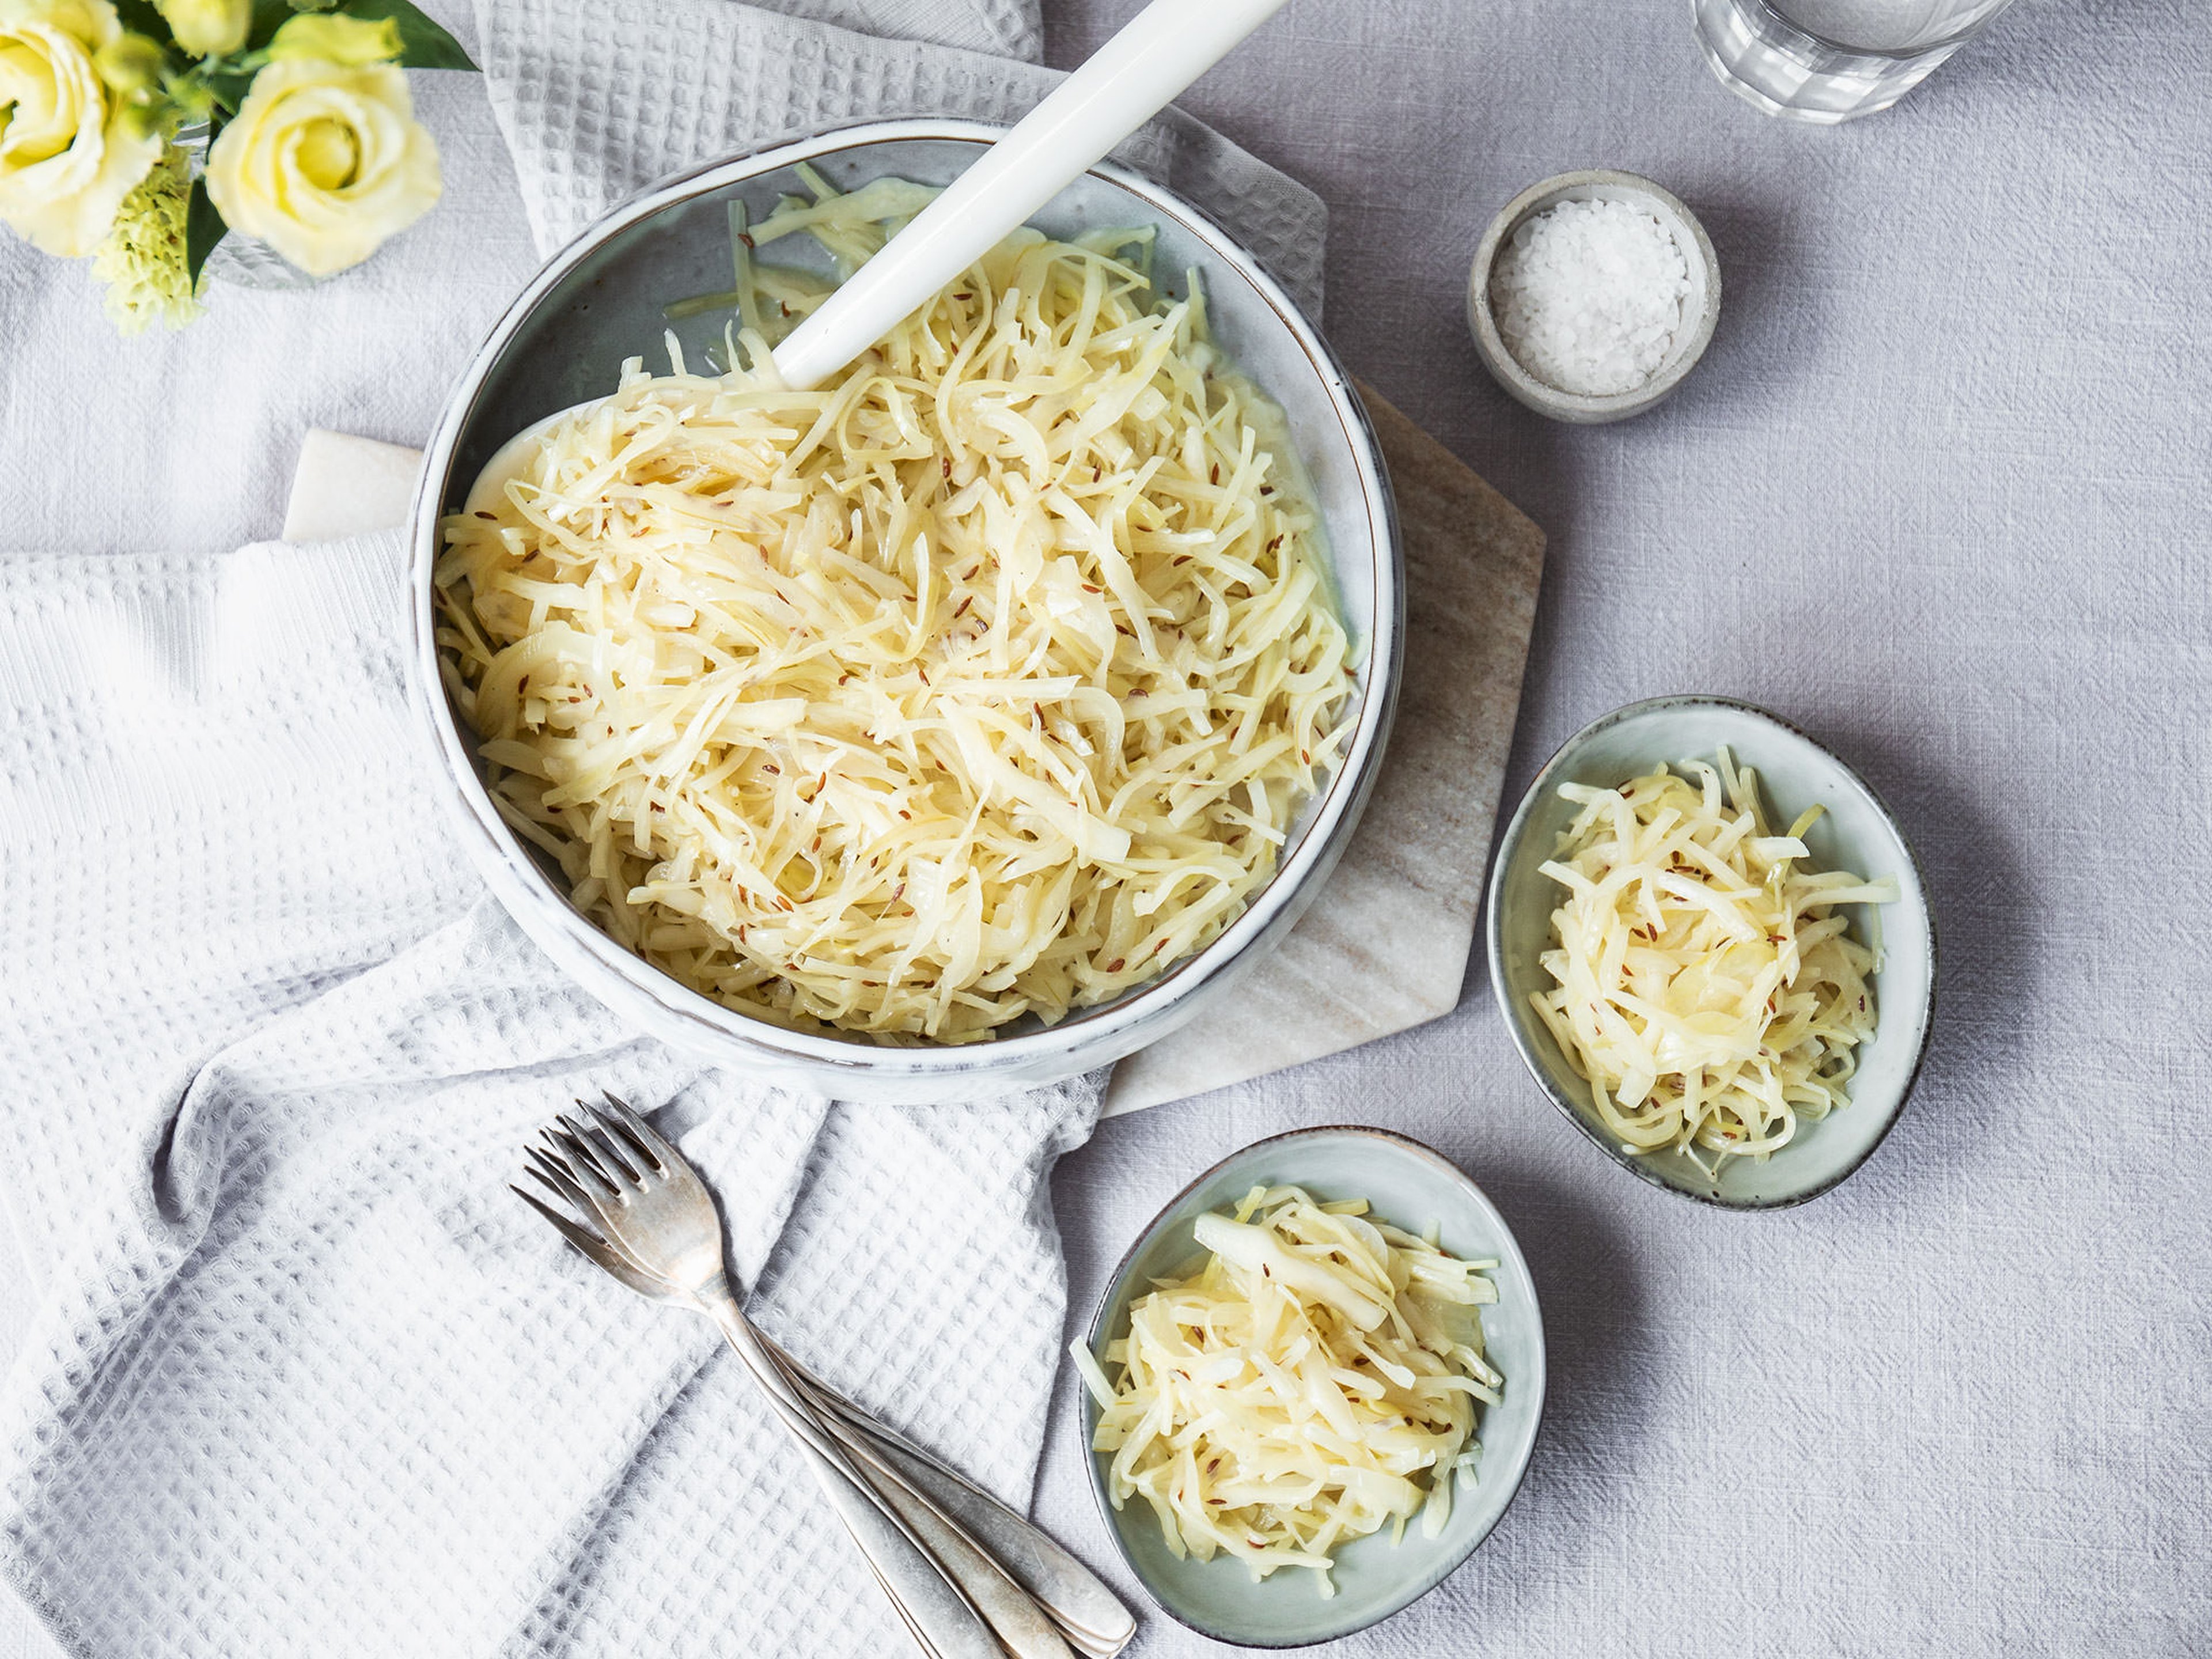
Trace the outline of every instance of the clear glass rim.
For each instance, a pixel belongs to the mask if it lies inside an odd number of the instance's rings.
[[[1877,75],[1884,69],[1915,65],[1932,54],[1950,52],[1978,33],[2009,6],[2009,3],[1984,12],[1943,38],[1906,48],[1890,50],[1844,43],[1817,33],[1783,14],[1770,0],[1692,0],[1693,9],[1701,15],[1715,3],[1725,4],[1736,10],[1757,12],[1765,19],[1772,33],[1759,32],[1759,43],[1773,50],[1798,54],[1824,72],[1852,71]]]

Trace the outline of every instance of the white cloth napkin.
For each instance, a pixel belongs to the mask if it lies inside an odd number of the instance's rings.
[[[736,1367],[705,1327],[633,1298],[573,1258],[503,1189],[529,1128],[574,1095],[608,1086],[658,1110],[722,1194],[754,1315],[811,1364],[1013,1499],[1029,1491],[1065,1301],[1043,1173],[1096,1115],[1095,1082],[957,1109],[863,1110],[771,1091],[641,1040],[561,979],[480,893],[428,802],[403,700],[398,538],[389,536],[229,554],[0,557],[0,1037],[12,1064],[0,1125],[10,1213],[50,1287],[0,1402],[0,1569],[76,1653],[185,1656],[677,1652],[892,1653],[903,1638]],[[618,9],[578,0],[483,0],[482,56],[540,238],[549,245],[647,179],[800,124],[881,112],[1013,115],[1048,83],[1044,70],[983,53],[1037,51],[1036,6],[1023,0],[804,0],[801,18],[696,0]],[[1139,158],[1209,203],[1312,297],[1322,225],[1315,198],[1177,118],[1143,136]]]

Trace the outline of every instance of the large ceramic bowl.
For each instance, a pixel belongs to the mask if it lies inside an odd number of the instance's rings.
[[[1463,1259],[1497,1258],[1498,1302],[1480,1310],[1487,1357],[1504,1379],[1499,1406],[1484,1407],[1476,1428],[1481,1448],[1474,1489],[1458,1488],[1449,1521],[1437,1539],[1425,1539],[1413,1525],[1395,1547],[1385,1532],[1352,1541],[1334,1554],[1334,1597],[1322,1598],[1310,1572],[1285,1568],[1256,1583],[1242,1563],[1220,1554],[1207,1563],[1173,1555],[1148,1504],[1134,1499],[1115,1510],[1107,1492],[1104,1455],[1088,1455],[1098,1509],[1123,1559],[1161,1608],[1182,1623],[1215,1639],[1251,1648],[1285,1648],[1330,1640],[1372,1626],[1425,1595],[1462,1565],[1505,1513],[1532,1455],[1546,1396],[1546,1349],[1534,1283],[1505,1220],[1477,1184],[1438,1153],[1411,1139],[1361,1126],[1336,1126],[1296,1132],[1259,1141],[1225,1158],[1184,1189],[1147,1225],[1107,1284],[1085,1337],[1093,1354],[1127,1333],[1130,1304],[1158,1279],[1187,1276],[1204,1261],[1192,1230],[1200,1213],[1232,1207],[1255,1185],[1298,1184],[1324,1200],[1366,1198],[1376,1216],[1417,1233],[1436,1223],[1442,1249]],[[1089,1448],[1100,1413],[1088,1389],[1080,1391],[1083,1444]]]
[[[1892,812],[1843,761],[1789,723],[1749,705],[1708,696],[1669,696],[1636,703],[1604,716],[1570,738],[1536,777],[1504,836],[1489,890],[1487,939],[1492,989],[1528,1070],[1555,1106],[1615,1163],[1645,1181],[1685,1196],[1730,1209],[1772,1209],[1799,1203],[1828,1191],[1863,1165],[1893,1126],[1916,1080],[1932,1026],[1936,959],[1934,921],[1917,863]],[[1540,963],[1563,890],[1541,872],[1577,809],[1558,794],[1563,781],[1612,787],[1664,764],[1711,757],[1722,744],[1758,775],[1770,820],[1785,825],[1811,805],[1826,809],[1804,837],[1815,866],[1897,880],[1901,896],[1893,903],[1846,907],[1854,935],[1877,951],[1872,982],[1879,1015],[1875,1036],[1860,1048],[1846,1106],[1816,1121],[1802,1121],[1792,1141],[1766,1158],[1730,1158],[1712,1176],[1682,1152],[1630,1153],[1602,1125],[1579,1078],[1529,1000],[1553,986]]]
[[[1036,220],[1050,234],[1149,224],[1158,228],[1156,269],[1199,271],[1216,337],[1282,407],[1323,523],[1340,606],[1361,651],[1353,729],[1338,770],[1300,815],[1273,878],[1219,939],[1151,982],[1048,1027],[1018,1024],[987,1042],[899,1048],[784,1029],[701,997],[623,949],[570,905],[556,872],[504,825],[488,795],[472,737],[442,690],[435,661],[431,583],[441,516],[458,510],[482,466],[508,437],[549,414],[612,390],[625,357],[665,362],[663,304],[727,283],[727,203],[742,198],[757,222],[799,184],[792,168],[807,161],[842,187],[890,174],[938,185],[957,177],[1002,130],[975,122],[913,119],[850,127],[714,164],[656,187],[609,216],[550,261],[507,311],[469,366],[429,446],[412,520],[413,675],[417,708],[449,777],[464,844],[499,899],[534,940],[592,994],[643,1030],[708,1059],[773,1081],[851,1099],[946,1099],[1056,1079],[1109,1062],[1181,1027],[1283,936],[1321,887],[1353,830],[1378,767],[1398,686],[1402,623],[1402,563],[1393,501],[1375,438],[1346,374],[1286,294],[1218,226],[1173,193],[1129,171],[1103,163],[1067,188]],[[723,319],[708,315],[674,325],[692,362],[720,336]]]

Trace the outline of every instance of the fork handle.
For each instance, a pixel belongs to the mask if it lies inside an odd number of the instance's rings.
[[[1109,1659],[1134,1637],[1136,1622],[1112,1589],[1079,1559],[1021,1515],[886,1425],[874,1419],[763,1335],[760,1342],[814,1403],[825,1425],[850,1448],[873,1459],[905,1488],[963,1534],[1045,1609],[1076,1645],[1102,1659]]]
[[[778,1419],[789,1431],[831,1504],[929,1659],[1005,1659],[1005,1651],[965,1592],[933,1559],[861,1474],[851,1458],[792,1393],[792,1386],[769,1356],[724,1284],[718,1297],[709,1286],[696,1298],[760,1384]]]
[[[873,1492],[808,1443],[804,1435],[793,1435],[801,1454],[922,1652],[931,1659],[1004,1659],[1004,1651],[962,1592],[948,1581],[881,1504]]]
[[[982,1550],[959,1524],[904,1479],[865,1437],[838,1435],[842,1443],[876,1492],[953,1578],[1013,1659],[1076,1659],[1066,1640],[1047,1613],[996,1559]]]
[[[829,1411],[803,1386],[789,1379],[808,1407],[806,1430],[799,1431],[808,1449],[846,1474],[856,1474],[866,1483],[862,1492],[904,1527],[904,1532],[986,1622],[1011,1659],[1076,1659],[1048,1612],[953,1517],[900,1473],[884,1449]],[[763,1351],[781,1359],[781,1354],[747,1325],[747,1331]],[[835,1444],[821,1448],[810,1431],[825,1431]]]
[[[957,1587],[1015,1659],[1073,1659],[1069,1641],[1096,1659],[1112,1659],[1133,1635],[1135,1623],[1115,1596],[1091,1571],[1026,1520],[863,1413],[752,1327],[731,1294],[725,1307],[711,1285],[697,1297],[776,1405],[783,1421],[848,1476],[857,1475],[880,1506],[888,1505],[908,1536]]]

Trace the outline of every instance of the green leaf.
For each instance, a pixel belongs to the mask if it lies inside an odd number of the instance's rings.
[[[189,276],[197,292],[200,274],[209,255],[227,234],[228,226],[210,197],[204,176],[194,181],[188,201],[186,220],[186,260]]]
[[[234,116],[237,112],[248,92],[258,67],[258,63],[254,67],[208,71],[203,76],[204,82],[222,110]]]
[[[288,0],[253,0],[250,26],[243,52],[252,52],[265,48],[279,27],[295,14]]]
[[[338,9],[343,14],[368,21],[392,20],[398,24],[404,49],[398,62],[406,68],[471,70],[477,69],[456,39],[409,0],[341,0]]]
[[[114,0],[117,16],[125,29],[153,40],[167,47],[174,47],[174,40],[167,22],[150,0]]]

